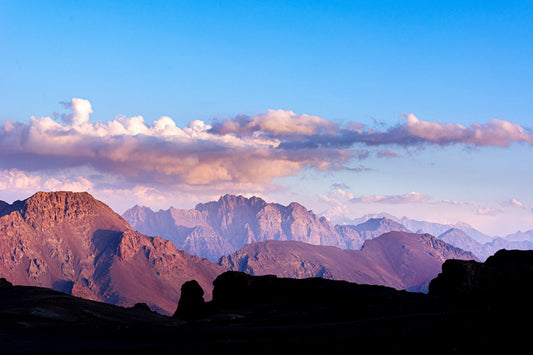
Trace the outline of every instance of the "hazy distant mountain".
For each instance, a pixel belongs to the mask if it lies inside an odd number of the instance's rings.
[[[318,216],[301,205],[294,202],[287,206],[273,203],[267,203],[258,197],[246,198],[242,196],[224,195],[217,201],[199,204],[192,210],[180,210],[172,208],[166,211],[162,210],[155,212],[145,207],[134,207],[124,213],[124,218],[130,222],[133,228],[148,235],[157,235],[174,242],[178,247],[191,253],[215,260],[253,242],[268,240],[295,240],[317,245],[331,245],[345,248],[346,244],[336,231],[332,224],[326,219]]]
[[[467,223],[463,222],[459,222],[455,224],[443,224],[439,223],[415,220],[407,217],[398,218],[387,213],[383,213],[367,214],[359,218],[350,219],[339,213],[334,213],[330,211],[326,211],[322,215],[327,217],[331,217],[330,222],[341,225],[357,225],[365,222],[370,219],[383,218],[394,221],[404,226],[407,230],[418,233],[428,233],[435,236],[440,235],[453,228],[461,230],[476,241],[482,243],[486,243],[496,239],[477,230]]]
[[[398,222],[398,218],[390,214],[386,213],[376,213],[372,214],[366,214],[363,216],[359,218],[352,219],[348,224],[357,225],[364,223],[371,219],[375,219],[384,218],[397,222]],[[348,223],[343,223],[346,224]]]
[[[525,232],[519,231],[515,233],[507,235],[505,239],[509,241],[528,241],[533,242],[533,230],[529,230]]]
[[[482,261],[494,253],[494,252],[491,248],[487,248],[485,245],[478,242],[472,238],[462,230],[455,228],[450,229],[437,237],[449,244],[459,248],[463,250],[472,252],[475,255]]]
[[[326,218],[318,216],[301,205],[295,202],[285,206],[273,203],[267,203],[258,197],[246,198],[242,196],[224,195],[217,201],[199,204],[192,210],[181,210],[172,208],[155,212],[148,208],[136,206],[126,211],[123,216],[135,229],[145,234],[159,236],[172,241],[181,249],[193,254],[208,258],[215,261],[223,255],[227,255],[253,242],[269,240],[286,240],[299,241],[315,245],[334,246],[345,249],[359,249],[364,241],[393,230],[408,231],[405,227],[387,218],[371,219],[358,226],[345,225],[334,227]]]
[[[165,211],[153,212],[150,208],[137,206],[125,212],[124,217],[137,230],[144,234],[155,235],[171,240],[180,248],[190,253],[216,261],[221,256],[230,254],[250,243],[268,240],[294,240],[316,245],[334,246],[344,249],[359,249],[366,240],[375,238],[386,232],[395,231],[426,233],[442,238],[448,243],[466,251],[470,251],[482,261],[500,249],[529,249],[533,239],[533,231],[515,233],[505,238],[495,239],[484,234],[466,223],[444,224],[414,220],[406,217],[399,219],[386,213],[366,215],[360,218],[352,220],[353,224],[339,224],[334,227],[325,217],[319,217],[296,202],[286,206],[267,202],[257,197],[245,198],[241,196],[225,195],[220,200],[197,205],[194,210],[182,210],[171,208]]]
[[[49,193],[40,192],[23,201],[17,201],[12,204],[0,203],[0,275],[15,284],[50,287],[73,295],[120,305],[132,305],[138,302],[145,302],[158,311],[169,313],[175,312],[181,284],[194,277],[209,293],[212,289],[212,281],[223,269],[205,259],[190,255],[176,248],[170,241],[146,236],[134,231],[125,220],[104,204],[86,193],[59,192]]]
[[[397,221],[402,224],[409,229],[418,233],[428,233],[437,236],[442,234],[451,229],[458,229],[462,231],[467,235],[476,241],[481,243],[485,243],[493,240],[495,238],[486,235],[464,222],[459,222],[455,224],[443,224],[431,222],[421,221],[410,219],[404,216]]]
[[[504,238],[496,238],[489,242],[483,244],[476,241],[460,229],[453,228],[438,236],[439,239],[441,239],[450,244],[467,251],[471,251],[475,255],[481,260],[483,261],[501,249],[514,250],[529,250],[533,249],[533,239],[528,239],[531,231],[525,232],[519,232],[510,235]]]
[[[485,248],[487,248],[489,255],[493,255],[495,253],[499,250],[503,249],[512,250],[533,250],[533,242],[526,240],[509,240],[502,238],[496,238],[492,242],[484,244]]]
[[[387,232],[396,231],[411,232],[402,225],[390,219],[383,217],[380,218],[371,218],[360,224],[356,225],[336,225],[335,228],[338,233],[342,236],[345,241],[347,248],[352,249],[360,249],[366,240],[375,238]]]
[[[261,275],[272,274],[282,277],[304,278],[309,277],[318,277],[349,281],[358,283],[382,285],[415,291],[426,290],[429,283],[441,270],[442,263],[447,259],[477,260],[472,253],[463,251],[427,234],[416,234],[404,232],[390,232],[365,242],[361,250],[344,250],[334,247],[316,246],[303,243],[272,241],[251,244],[226,257],[220,259],[219,264],[231,270],[247,272],[253,275]]]

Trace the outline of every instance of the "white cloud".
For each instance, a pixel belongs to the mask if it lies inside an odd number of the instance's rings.
[[[501,213],[502,211],[499,209],[492,207],[481,207],[476,209],[476,213],[477,215],[486,216],[495,216]]]
[[[0,171],[0,190],[14,190],[26,192],[29,191],[36,191],[40,189],[41,185],[41,178],[37,176],[28,175],[21,171],[17,169],[6,170]]]
[[[80,192],[89,191],[93,190],[94,186],[92,182],[81,176],[73,177],[60,176],[58,177],[53,177],[45,181],[42,185],[45,190],[54,191],[58,191],[60,190],[65,191],[69,191]]]

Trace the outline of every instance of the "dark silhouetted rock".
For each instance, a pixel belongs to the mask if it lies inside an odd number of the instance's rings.
[[[191,320],[200,317],[205,311],[205,302],[203,297],[204,293],[203,289],[196,280],[192,280],[184,283],[181,288],[181,296],[178,305],[177,309],[173,316],[174,318],[178,318],[186,320]]]
[[[463,260],[446,260],[442,266],[442,272],[434,279],[430,282],[429,289],[429,293],[433,295],[444,295],[448,296],[457,295],[464,295],[469,293],[473,290],[479,288],[479,271],[483,264],[479,262],[471,260],[467,261]]]
[[[229,271],[216,280],[214,301],[206,302],[206,314],[191,323],[145,310],[145,306],[126,308],[87,300],[41,287],[15,286],[0,289],[0,354],[33,354],[37,353],[64,354],[70,353],[171,354],[178,352],[188,354],[331,354],[360,353],[379,354],[383,353],[436,354],[507,354],[522,353],[530,347],[530,323],[533,313],[531,306],[506,300],[492,302],[456,302],[449,298],[395,290],[387,287],[363,285],[317,278],[293,279],[270,277],[257,277]],[[192,294],[198,294],[198,286],[191,283]]]
[[[149,306],[146,303],[142,302],[138,302],[140,303],[136,303],[132,308],[136,310],[142,311],[146,311],[151,312],[151,310]]]
[[[0,278],[0,288],[6,288],[11,287],[13,286],[11,282],[7,281],[5,278]]]
[[[533,292],[533,251],[507,250],[500,250],[494,255],[490,257],[483,263],[471,261],[448,260],[443,264],[442,273],[430,282],[429,294],[434,295],[444,295],[451,296],[474,295],[492,298],[503,298],[517,300],[529,299]]]

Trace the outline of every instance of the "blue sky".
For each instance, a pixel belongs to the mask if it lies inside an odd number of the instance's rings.
[[[85,188],[120,212],[136,202],[158,208],[189,207],[225,192],[260,195],[268,200],[286,203],[295,200],[318,212],[333,210],[353,218],[366,213],[382,211],[445,222],[464,220],[492,235],[533,228],[533,190],[530,185],[533,115],[533,1],[310,1],[302,2],[250,1],[144,2],[10,1],[0,0],[0,120],[3,125],[0,200],[26,198],[32,189]],[[181,130],[187,127],[188,141],[171,139],[159,131],[145,131],[163,116],[169,116]],[[17,140],[19,150],[5,148],[18,131],[23,138],[40,129],[40,136],[26,145]],[[409,113],[418,119],[401,141],[391,139],[395,127],[405,127]],[[339,136],[351,137],[350,145],[310,148],[314,139],[337,143]],[[446,142],[427,134],[444,129],[452,136],[463,129],[445,124],[461,125],[466,131]],[[146,154],[136,161],[110,157],[115,150],[131,156],[142,148]],[[379,144],[367,141],[373,130],[387,133]],[[350,125],[360,124],[365,137],[345,131]],[[241,157],[238,148],[257,149],[257,155]],[[515,125],[511,133],[505,124],[489,124],[493,119]],[[158,160],[145,152],[166,157],[147,167],[146,161]],[[19,122],[17,130],[6,129],[5,122]],[[494,138],[503,130],[508,133],[506,142]],[[279,125],[287,124],[298,131],[279,131]],[[202,163],[212,162],[219,170],[208,171]],[[75,126],[76,116],[91,129]],[[463,138],[482,131],[482,139]],[[53,144],[63,144],[69,151],[68,155]],[[56,140],[77,131],[68,141]],[[191,174],[171,164],[195,171]],[[440,124],[429,129],[425,122]],[[223,130],[208,131],[218,124]],[[237,117],[247,117],[245,126]],[[117,123],[128,127],[116,130]],[[132,118],[142,116],[142,124]]]

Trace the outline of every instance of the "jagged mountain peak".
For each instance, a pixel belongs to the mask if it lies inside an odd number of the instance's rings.
[[[356,230],[376,230],[380,228],[387,227],[392,230],[408,232],[410,231],[407,228],[401,224],[393,220],[389,219],[385,217],[378,217],[376,218],[371,218],[367,220],[367,221],[356,226]]]
[[[95,220],[105,220],[108,224],[112,225],[114,229],[123,231],[131,228],[126,220],[116,213],[109,207],[86,192],[74,192],[66,191],[44,192],[41,191],[22,201],[19,200],[4,208],[2,215],[14,213],[18,213],[22,218],[27,223],[33,226],[40,226],[46,230],[59,225],[67,221],[71,224],[76,225],[80,224],[80,221],[88,219]]]
[[[218,201],[213,201],[204,203],[200,203],[194,208],[199,211],[202,211],[214,208],[219,208],[232,209],[253,206],[260,208],[267,204],[263,199],[254,196],[249,198],[245,197],[241,195],[237,195],[225,194],[218,199]]]

